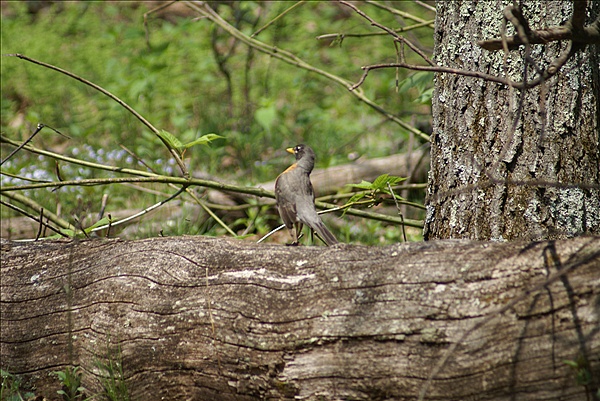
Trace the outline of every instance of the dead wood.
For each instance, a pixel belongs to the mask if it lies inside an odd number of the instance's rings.
[[[415,400],[440,359],[460,341],[431,383],[424,399],[533,400],[547,399],[578,400],[592,399],[597,391],[600,363],[600,237],[583,237],[562,241],[497,243],[457,241],[400,244],[381,248],[343,245],[332,247],[287,247],[201,237],[173,237],[135,241],[111,240],[12,242],[2,240],[0,345],[1,369],[23,376],[24,382],[49,399],[57,399],[58,380],[48,373],[79,364],[84,372],[84,385],[92,392],[100,391],[98,361],[108,357],[121,359],[131,399],[252,400],[256,399],[355,400]],[[591,374],[588,384],[578,383],[567,361],[576,361]]]

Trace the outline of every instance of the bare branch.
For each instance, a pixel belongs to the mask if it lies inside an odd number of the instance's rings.
[[[250,37],[234,27],[225,20],[204,2],[197,2],[185,1],[188,6],[225,30],[231,35],[250,47],[287,63],[317,74],[345,87],[346,89],[350,90],[352,82],[331,73],[315,67],[290,52],[265,43]],[[350,92],[361,101],[369,106],[403,128],[429,142],[429,136],[402,120],[379,105],[369,98],[361,91],[351,90]]]
[[[518,9],[513,6],[507,7],[504,11],[504,17],[513,24],[518,33],[515,35],[506,39],[506,43],[509,49],[513,50],[528,42],[531,44],[545,44],[554,41],[568,40],[581,45],[600,43],[600,16],[591,25],[584,27],[587,0],[573,0],[573,14],[569,24],[562,26],[556,26],[532,31],[529,27],[528,22],[523,16]],[[478,41],[477,44],[484,49],[491,51],[502,49],[502,38]]]
[[[60,235],[66,238],[67,236],[68,235],[64,234],[58,229],[54,227],[49,224],[42,221],[42,219],[38,218],[39,217],[33,215],[25,210],[17,206],[7,202],[0,200],[0,204],[1,204],[35,221],[39,220],[41,225],[50,229]]]
[[[258,35],[267,28],[292,10],[306,2],[305,0],[302,0],[297,2],[282,12],[274,18],[264,25],[249,37],[253,38]]]
[[[531,44],[546,44],[553,41],[570,40],[583,44],[596,44],[600,43],[600,35],[595,27],[592,25],[583,29],[580,34],[574,35],[571,29],[567,26],[560,26],[543,29],[535,30],[530,33],[529,40]],[[486,50],[493,51],[502,49],[502,39],[491,39],[476,42],[479,46]],[[508,49],[513,50],[524,44],[518,36],[512,36],[507,39]]]
[[[331,39],[342,38],[355,37],[359,38],[366,37],[386,35],[389,33],[385,32],[379,32],[357,33],[345,33],[340,32],[334,33],[320,35],[315,38],[317,40]],[[435,20],[430,20],[424,22],[404,27],[398,28],[393,29],[394,32],[399,33],[405,32],[427,26],[431,25]]]
[[[375,21],[370,17],[355,6],[353,4],[346,1],[340,1],[340,3],[345,5],[352,9],[361,16],[369,21],[372,25],[381,29],[389,34],[393,37],[399,42],[404,43],[409,46],[412,50],[425,60],[429,65],[435,65],[435,63],[422,51],[415,45],[411,42],[405,38],[397,34],[394,30],[383,25]]]
[[[2,196],[4,196],[29,208],[36,211],[41,209],[43,207],[41,205],[29,198],[19,193],[6,192],[2,192]],[[58,227],[62,229],[71,230],[75,231],[77,229],[68,222],[57,215],[53,213],[46,209],[45,216],[48,220],[52,222]],[[32,217],[29,213],[24,213],[24,215],[31,218],[36,221],[39,221],[39,218],[34,216]],[[48,225],[53,231],[57,231],[56,229]],[[15,209],[14,207],[11,208]]]
[[[587,0],[573,0],[573,14],[570,23],[571,27],[574,32],[579,32],[583,30],[586,17]]]
[[[395,15],[408,19],[412,20],[419,23],[426,23],[433,27],[433,21],[427,21],[412,14],[387,6],[371,0],[367,0],[366,3],[377,7],[385,10]]]
[[[510,81],[506,79],[492,75],[475,71],[456,69],[447,67],[435,66],[427,66],[415,65],[404,63],[388,63],[384,64],[377,64],[361,67],[365,71],[359,81],[349,88],[353,90],[360,86],[365,80],[370,70],[373,70],[385,68],[403,68],[420,71],[427,71],[444,73],[448,73],[467,76],[484,79],[495,82],[507,85],[512,85]]]

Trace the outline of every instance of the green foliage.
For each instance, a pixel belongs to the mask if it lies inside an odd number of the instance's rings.
[[[161,130],[158,134],[168,145],[172,149],[176,149],[182,154],[183,151],[197,145],[207,145],[214,140],[220,138],[224,138],[221,136],[213,133],[204,135],[191,141],[184,144],[176,137],[172,134],[165,130]]]
[[[67,367],[62,371],[57,371],[53,372],[58,378],[62,385],[62,389],[56,392],[61,395],[63,400],[66,401],[81,400],[86,398],[85,394],[87,390],[81,385],[82,373],[79,366],[75,367]]]
[[[433,80],[433,72],[417,72],[411,75],[410,75],[401,82],[398,89],[399,93],[403,93],[408,94],[413,89],[415,90],[417,95],[414,102],[424,104],[430,104],[433,93],[433,88],[432,84]]]
[[[21,388],[22,384],[20,378],[4,370],[0,369],[0,374],[2,382],[0,388],[0,401],[20,401],[31,398],[35,396],[35,394],[31,392],[22,390]]]
[[[589,365],[583,356],[579,356],[577,360],[563,360],[563,363],[571,368],[573,371],[577,385],[584,386],[589,386],[592,382],[592,374]]]
[[[148,42],[142,20],[147,8],[140,3],[114,2],[55,2],[36,13],[28,11],[28,2],[10,2],[3,6],[1,32],[4,53],[21,53],[68,70],[103,87],[128,104],[161,131],[160,138],[180,154],[192,173],[215,175],[220,179],[245,185],[273,180],[289,161],[276,156],[280,150],[304,141],[317,149],[319,168],[347,160],[346,155],[355,151],[373,157],[386,155],[409,144],[409,134],[351,96],[347,89],[322,76],[253,50],[205,19],[195,20],[196,14],[180,17],[151,14],[148,19]],[[33,145],[87,161],[176,175],[180,173],[167,147],[141,123],[113,100],[66,76],[15,58],[4,57],[1,66],[1,134],[14,139],[25,139],[41,122],[69,136],[69,140],[44,129],[34,140]],[[351,37],[344,34],[371,34],[378,30],[336,2],[305,2],[275,21],[293,2],[211,2],[211,7],[238,29],[249,35],[264,27],[254,38],[294,54],[315,67],[351,81],[359,80],[362,65],[393,61],[396,50],[388,35]],[[102,196],[108,195],[107,210],[139,209],[165,198],[155,194],[165,187],[122,185],[113,187],[63,187],[56,190],[29,191],[25,194],[46,210],[62,210],[62,216],[78,228],[97,214]],[[432,75],[399,70],[400,92],[395,92],[396,70],[373,70],[361,88],[384,108],[409,120],[429,121]],[[36,180],[55,181],[59,173],[63,180],[112,177],[114,173],[88,169],[21,151],[2,167],[2,185],[14,185]],[[413,22],[366,3],[360,7],[380,23],[393,27]],[[431,48],[433,41],[430,27],[409,32],[422,49]],[[432,13],[409,1],[392,5],[423,18],[432,19]],[[204,222],[194,230],[217,235],[218,227]],[[177,234],[188,233],[193,224],[180,224]],[[336,33],[330,40],[314,40],[318,35]],[[408,63],[418,61],[410,51],[406,53]],[[1,206],[3,218],[14,213]],[[2,145],[3,157],[13,149]],[[248,223],[260,221],[249,215]]]
[[[372,183],[364,180],[358,184],[346,184],[350,187],[359,189],[363,191],[355,193],[348,201],[347,205],[351,205],[357,203],[365,198],[369,199],[370,206],[380,203],[381,195],[384,194],[394,197],[399,200],[403,200],[404,199],[394,192],[390,191],[390,187],[397,185],[407,179],[402,177],[392,176],[384,174],[376,178]]]
[[[129,393],[124,375],[122,361],[122,355],[120,346],[114,351],[111,350],[110,345],[107,345],[107,355],[106,360],[96,359],[96,365],[103,375],[100,380],[103,388],[103,395],[110,401],[129,401],[130,399]]]
[[[146,47],[142,13],[148,10],[128,6],[124,3],[81,2],[50,6],[35,17],[28,16],[24,5],[10,4],[12,13],[2,19],[3,53],[21,52],[69,70],[105,87],[131,105],[154,124],[178,137],[190,130],[223,134],[232,131],[241,133],[228,145],[245,158],[237,159],[243,169],[261,156],[266,144],[278,149],[304,141],[318,148],[325,143],[343,143],[348,132],[366,132],[355,128],[355,117],[366,111],[341,89],[314,75],[256,53],[241,45],[229,49],[230,36],[208,24],[185,18],[170,22],[150,17],[149,31],[150,47]],[[145,128],[112,101],[57,73],[13,59],[4,59],[2,65],[2,129],[9,133],[15,132],[9,125],[19,110],[25,110],[27,123],[34,124],[41,121],[71,136],[70,146],[86,143],[94,147],[113,147],[121,142],[142,157],[156,158],[165,151],[155,141],[149,142]],[[352,16],[340,14],[337,6],[317,2],[304,4],[261,33],[257,38],[291,51],[317,67],[326,69],[334,67],[337,75],[357,79],[362,65],[389,58],[395,52],[388,37],[347,38],[340,47],[314,40],[314,35],[334,31],[358,33],[374,31],[369,25],[358,23]],[[267,22],[289,7],[289,3],[241,2],[219,5],[217,9],[225,17],[239,18],[237,26],[244,31]],[[396,72],[392,70],[373,73],[369,80],[369,90],[379,91],[378,100],[391,109],[409,110],[411,105],[389,91]],[[377,8],[368,8],[368,12],[383,23],[396,24],[392,15]],[[229,92],[224,70],[235,77],[236,86]],[[307,110],[320,110],[319,120],[305,119]],[[430,32],[414,31],[425,42],[431,43]],[[225,149],[219,146],[210,152],[215,157]],[[213,173],[217,163],[202,165]],[[398,129],[389,123],[384,131],[393,132]],[[248,143],[252,144],[251,153],[243,151]],[[221,60],[222,68],[215,62],[216,55]],[[246,93],[240,85],[250,84]],[[118,23],[105,23],[118,18]]]

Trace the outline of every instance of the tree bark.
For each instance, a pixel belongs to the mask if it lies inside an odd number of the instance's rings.
[[[557,74],[545,83],[523,92],[480,79],[450,74],[436,74],[433,102],[433,126],[428,212],[424,232],[425,239],[464,238],[482,240],[553,239],[600,233],[600,152],[599,148],[600,116],[600,49],[598,45],[591,45],[576,53]],[[437,3],[435,38],[435,61],[441,66],[488,73],[518,81],[523,80],[524,50],[509,52],[505,68],[502,51],[492,52],[479,48],[476,41],[500,37],[503,10],[512,1],[442,1]],[[538,1],[523,1],[523,14],[532,29],[561,25],[573,16],[573,1]],[[564,51],[567,44],[555,42],[531,46],[531,58],[542,71]],[[589,2],[586,24],[590,24],[600,13],[600,2]],[[535,68],[528,67],[528,82],[536,75]],[[509,22],[506,36],[515,34]]]
[[[112,240],[13,242],[2,240],[0,346],[1,367],[36,387],[36,393],[55,400],[59,382],[48,373],[73,365],[82,366],[84,385],[92,394],[101,390],[97,362],[108,358],[121,363],[131,399],[252,400],[256,399],[353,400],[415,400],[433,374],[424,399],[449,400],[578,400],[595,399],[600,370],[600,236],[557,241],[496,243],[453,241],[401,244],[379,248],[354,246],[310,247],[259,246],[244,241],[195,237],[177,237],[136,241]],[[580,383],[564,360],[575,361],[590,380]]]

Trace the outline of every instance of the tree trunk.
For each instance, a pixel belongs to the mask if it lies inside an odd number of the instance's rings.
[[[108,374],[96,365],[107,358],[121,364],[131,399],[251,400],[255,399],[354,400],[415,400],[425,389],[425,399],[448,400],[579,400],[592,399],[597,395],[600,359],[600,236],[534,243],[487,243],[464,241],[443,241],[402,244],[379,248],[339,245],[332,247],[286,247],[198,237],[177,237],[134,241],[112,240],[13,242],[2,240],[0,346],[1,367],[37,388],[36,393],[56,400],[59,383],[49,372],[63,370],[70,365],[81,365],[89,394],[101,391],[100,376]],[[566,361],[578,367],[580,381]]]
[[[546,239],[568,238],[585,233],[600,234],[600,184],[599,123],[600,96],[599,45],[590,45],[570,59],[557,75],[541,85],[522,93],[505,85],[453,74],[436,74],[433,102],[433,126],[428,212],[424,232],[426,239],[443,238],[463,238],[483,240]],[[435,61],[441,66],[486,73],[504,77],[503,51],[490,52],[479,47],[476,41],[500,37],[503,9],[513,1],[439,1],[437,5],[435,36]],[[524,15],[532,29],[564,24],[573,14],[573,1],[526,0],[522,2]],[[542,71],[565,50],[566,43],[553,42],[543,45],[531,45],[531,57]],[[508,77],[515,81],[523,81],[523,47],[509,53],[506,65]],[[586,25],[600,15],[600,1],[588,4]],[[529,81],[537,74],[531,66],[528,70]],[[514,30],[509,22],[506,35],[512,35]]]

